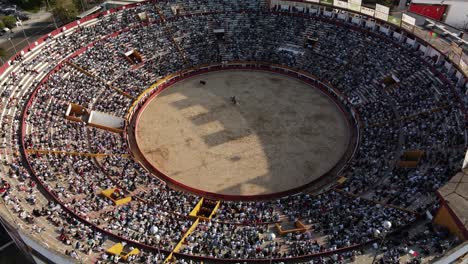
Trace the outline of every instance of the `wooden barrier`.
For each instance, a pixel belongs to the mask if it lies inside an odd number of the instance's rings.
[[[112,255],[120,255],[123,250],[123,248],[124,248],[122,243],[118,243],[114,245],[105,251],[107,252],[105,253],[108,253]]]
[[[70,66],[87,75],[93,78],[97,79],[105,84],[108,88],[112,89],[117,92],[133,100],[135,100],[135,98],[129,94],[109,84],[103,79],[102,78],[91,73],[79,66],[67,60],[65,63]]]
[[[418,165],[424,154],[424,152],[419,150],[415,150],[413,151],[408,151],[404,152],[402,156],[400,161],[398,162],[398,166],[404,168],[416,168]]]
[[[126,204],[132,201],[132,197],[131,196],[122,198],[120,199],[114,199],[112,195],[115,193],[116,189],[114,187],[113,189],[109,189],[105,190],[102,191],[101,194],[109,199],[114,202],[114,205],[118,206]]]
[[[130,256],[139,254],[140,252],[141,251],[137,248],[134,248],[128,252],[126,252],[124,251],[124,247],[122,243],[117,243],[105,251],[108,253],[108,254],[120,256],[123,260],[127,260]]]
[[[166,19],[163,13],[160,9],[159,7],[155,6],[156,10],[158,14],[161,19],[161,23],[163,24],[165,32],[169,37],[173,43],[176,47],[182,58],[183,58],[184,62],[188,64],[189,62],[186,56],[185,52],[177,42],[173,36],[173,35],[169,30],[169,29],[166,24]]]
[[[437,107],[435,108],[430,110],[421,112],[407,116],[402,117],[395,119],[389,120],[384,122],[380,122],[373,124],[369,125],[369,127],[378,127],[383,126],[390,123],[404,121],[411,121],[416,119],[423,115],[429,115],[433,113],[436,113],[443,110],[448,108],[452,106],[450,105],[443,105],[445,106]]]
[[[337,180],[337,184],[340,185],[344,184],[347,180],[347,178],[345,177],[341,177]]]
[[[294,222],[295,228],[291,229],[283,229],[281,225],[281,224],[276,223],[275,225],[280,235],[283,236],[289,233],[294,233],[298,232],[303,233],[307,231],[307,227],[300,221],[298,220]]]
[[[219,201],[210,200],[205,198],[201,198],[200,200],[194,208],[189,214],[189,217],[193,219],[198,219],[205,222],[210,221],[215,214],[219,207],[221,202]],[[210,210],[210,214],[208,216],[202,215],[200,214],[203,208],[205,208],[208,210]],[[205,202],[207,202],[209,201],[212,203],[209,205],[205,205]],[[214,201],[214,207],[213,205],[212,207],[213,203]]]
[[[335,191],[346,195],[351,197],[356,198],[362,199],[373,203],[376,204],[378,204],[384,207],[397,209],[398,210],[410,213],[417,216],[420,216],[420,214],[415,211],[405,208],[397,206],[390,204],[385,203],[362,197],[359,195],[353,194],[342,190],[337,188],[333,188],[333,191]]]
[[[87,125],[91,127],[93,127],[104,130],[115,133],[119,134],[123,132],[123,129],[118,128],[114,128],[105,126],[98,125],[96,124],[88,123]]]
[[[82,106],[74,103],[69,103],[67,110],[65,114],[65,118],[72,121],[76,122],[83,123],[85,122],[84,117],[85,119],[88,114],[89,116],[89,110]]]
[[[192,210],[189,214],[189,217],[193,219],[197,219],[198,217],[197,215],[202,205],[204,199],[203,196],[200,200]]]

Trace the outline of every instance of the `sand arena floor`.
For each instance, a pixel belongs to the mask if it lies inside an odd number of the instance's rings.
[[[166,175],[181,183],[200,190],[229,195],[254,195],[274,193],[288,190],[308,183],[323,175],[337,163],[347,148],[349,139],[349,129],[343,114],[333,101],[320,91],[298,80],[285,76],[266,72],[238,71],[221,71],[199,75],[175,84],[147,103],[140,116],[136,128],[136,138],[138,146],[148,161]],[[238,105],[231,104],[230,96],[237,96]],[[199,80],[205,80],[207,85],[200,85]]]

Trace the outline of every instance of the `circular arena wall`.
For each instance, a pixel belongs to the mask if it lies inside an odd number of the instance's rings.
[[[185,70],[180,74],[172,75],[146,91],[144,96],[136,100],[134,104],[137,109],[132,109],[128,117],[131,125],[126,127],[129,138],[129,145],[132,152],[143,165],[165,181],[173,184],[179,188],[202,196],[226,200],[250,200],[269,199],[296,193],[305,189],[318,190],[323,186],[336,180],[339,173],[350,159],[357,148],[359,131],[357,115],[349,106],[347,99],[328,84],[318,81],[310,74],[282,66],[249,62],[235,62],[222,65],[211,65]],[[302,98],[305,107],[309,104],[319,103],[318,96],[325,96],[320,108],[310,108],[311,114],[328,107],[332,111],[339,111],[335,113],[331,112],[324,113],[339,124],[322,123],[325,126],[336,127],[331,130],[319,131],[315,136],[307,132],[304,137],[312,138],[308,148],[311,153],[300,153],[306,156],[316,155],[309,162],[324,162],[318,172],[314,173],[309,170],[292,173],[281,172],[280,168],[258,168],[262,162],[256,159],[249,165],[243,164],[244,167],[251,167],[252,169],[233,176],[232,170],[243,170],[228,163],[214,172],[210,172],[201,170],[194,173],[174,176],[161,166],[161,159],[168,159],[169,151],[174,150],[174,141],[168,142],[152,143],[159,140],[151,136],[158,136],[158,129],[167,129],[171,122],[180,123],[180,120],[167,120],[159,126],[152,123],[160,120],[156,115],[166,114],[152,111],[144,115],[149,104],[159,104],[157,98],[167,93],[167,89],[194,78],[198,81],[209,73],[228,73],[233,71],[254,72],[273,74],[291,79],[293,85],[302,85],[300,97],[308,97],[304,94],[308,90],[313,89],[321,92],[312,94],[312,101]],[[181,162],[197,163],[196,158],[204,159],[212,154],[212,148],[216,148],[219,144],[206,146],[195,150],[191,155],[198,155],[193,162],[191,156],[186,156],[181,160],[180,155],[184,155],[189,151],[185,143],[176,151],[181,151],[172,158],[176,165],[170,168],[176,172],[180,170]],[[257,156],[261,154],[268,167],[270,162],[274,163],[281,162],[281,160],[273,160],[264,152],[263,148],[272,148],[278,146],[277,142],[271,142],[272,146],[264,146],[264,141],[269,140],[258,136],[258,149],[254,149],[251,141],[246,145],[249,155],[258,150]],[[262,185],[271,185],[272,190],[253,187],[253,191],[242,192],[241,187],[244,183],[249,184],[253,176],[258,181],[266,181]],[[201,133],[197,127],[193,128],[188,127],[178,128],[173,130],[181,130],[189,134],[177,139],[184,141],[189,138],[197,137],[196,133]],[[279,166],[293,166],[295,157],[288,157],[286,153],[280,153],[280,159],[287,161]],[[223,140],[230,141],[234,148],[239,148],[238,137],[234,136],[232,140],[228,134]],[[281,133],[281,125],[273,129],[269,128],[266,133],[270,134],[277,131],[275,138],[279,138]],[[255,129],[242,127],[234,124],[233,130],[245,129],[249,130],[253,136],[257,139]],[[197,100],[193,95],[181,96],[185,98],[184,105]],[[150,119],[145,122],[143,135],[139,132],[142,116]],[[235,152],[239,159],[245,158],[238,149],[220,152],[223,153]],[[232,177],[236,177],[237,184],[234,188],[230,187],[229,183],[225,184]],[[267,175],[260,175],[265,179],[258,179],[258,172],[263,169],[267,170]],[[224,96],[227,100],[229,96],[222,91],[217,91],[217,96]],[[251,93],[259,93],[262,98],[266,97],[265,92],[259,91],[251,91]],[[296,131],[288,125],[287,130],[294,130],[292,135],[287,134],[288,138],[295,135]],[[195,90],[197,89],[192,81],[189,89]],[[282,96],[288,97],[284,100],[292,100],[292,98],[283,92]],[[299,103],[297,111],[306,111]],[[318,151],[322,148],[329,149],[328,153]],[[289,185],[283,186],[282,181],[291,181]],[[298,122],[293,114],[291,124]],[[238,107],[242,108],[246,98],[238,100],[243,100]],[[227,115],[231,116],[236,114],[226,114],[217,118],[223,119]],[[293,89],[283,83],[283,89]],[[327,137],[333,134],[333,138],[321,138],[327,133]],[[210,163],[207,163],[205,169],[210,170]],[[261,112],[257,105],[253,111]],[[161,152],[161,146],[166,149],[165,154]],[[225,100],[221,99],[220,104],[226,105]],[[205,102],[198,107],[208,107]],[[197,179],[186,180],[187,177],[193,177]],[[216,90],[223,90],[216,84]],[[303,162],[307,163],[309,160],[305,157]],[[245,112],[244,116],[254,113]],[[219,159],[211,162],[220,163]],[[275,90],[270,86],[265,88]],[[256,97],[250,93],[249,97]],[[175,137],[177,132],[171,133]],[[302,177],[297,180],[293,177]],[[311,126],[308,130],[314,130]],[[217,157],[223,154],[217,153]],[[178,104],[175,101],[172,105]]]

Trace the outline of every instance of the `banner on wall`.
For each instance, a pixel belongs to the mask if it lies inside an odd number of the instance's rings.
[[[348,7],[348,3],[346,1],[334,0],[334,1],[333,5],[337,7],[343,8],[347,9]]]
[[[401,27],[409,31],[413,31],[416,23],[416,18],[410,16],[405,14],[402,14],[402,20]]]
[[[376,4],[375,15],[374,14],[375,18],[377,18],[385,21],[389,21],[388,20],[390,9],[389,7],[378,4]]]
[[[348,9],[355,11],[358,11],[359,12],[361,8],[362,0],[348,0]]]
[[[410,16],[406,14],[402,14],[402,22],[404,22],[410,25],[415,26],[416,24],[416,18]]]
[[[369,8],[365,7],[361,7],[361,13],[362,13],[371,17],[374,17],[375,11],[374,9]]]

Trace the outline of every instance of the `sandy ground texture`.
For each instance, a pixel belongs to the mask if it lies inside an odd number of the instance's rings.
[[[318,90],[298,80],[281,75],[264,72],[232,71],[224,71],[199,75],[176,84],[151,100],[142,111],[136,130],[136,135],[138,146],[149,162],[170,177],[193,188],[221,194],[236,195],[254,195],[280,192],[304,185],[323,175],[337,163],[347,148],[349,137],[348,125],[341,111],[328,97]],[[238,104],[234,105],[230,100],[230,96],[236,96]],[[200,84],[200,80],[206,81],[206,85]]]

